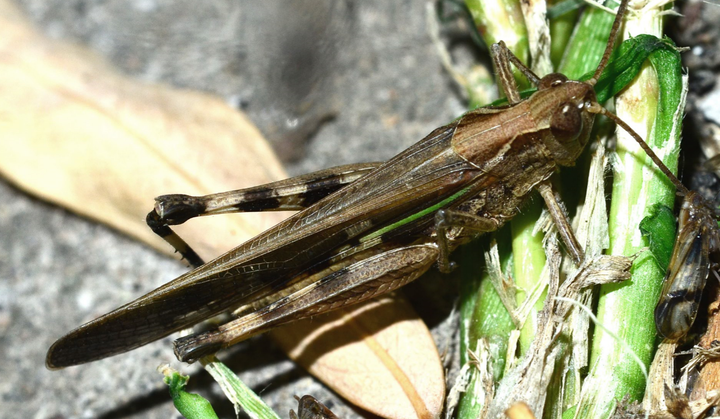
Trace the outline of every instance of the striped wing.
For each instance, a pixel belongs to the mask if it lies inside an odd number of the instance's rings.
[[[420,209],[429,207],[456,192],[478,175],[477,170],[453,152],[450,146],[455,123],[435,130],[424,139],[364,177],[220,257],[113,311],[76,329],[56,342],[49,350],[46,363],[49,368],[60,368],[100,359],[136,348],[226,311],[269,295],[283,288],[296,275],[327,259],[334,250],[379,227]]]

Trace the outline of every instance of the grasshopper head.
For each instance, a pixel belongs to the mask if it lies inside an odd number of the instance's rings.
[[[538,85],[538,94],[542,97],[537,103],[541,104],[542,113],[535,115],[542,115],[540,125],[544,127],[542,138],[558,164],[568,166],[572,165],[579,156],[587,143],[595,115],[587,111],[590,106],[597,103],[593,87],[588,83],[570,80],[562,74],[554,73],[543,77]]]

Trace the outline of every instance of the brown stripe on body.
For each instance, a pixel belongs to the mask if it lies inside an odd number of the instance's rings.
[[[486,109],[471,112],[463,116],[459,122],[453,136],[452,145],[454,151],[461,156],[483,171],[502,163],[509,157],[510,141],[524,133],[537,132],[537,127],[525,101],[517,105],[500,111],[490,112]]]

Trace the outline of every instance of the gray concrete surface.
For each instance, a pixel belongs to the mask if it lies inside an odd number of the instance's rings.
[[[425,4],[421,2],[347,1],[343,2],[312,0],[289,2],[151,0],[90,2],[82,0],[22,0],[21,5],[44,32],[53,37],[86,43],[132,76],[213,92],[244,109],[271,139],[286,159],[298,159],[287,167],[295,174],[343,163],[386,159],[462,112],[462,102],[441,67],[425,27]],[[44,368],[44,355],[51,343],[65,332],[128,301],[184,272],[185,267],[117,233],[25,195],[0,181],[0,376],[0,417],[33,418],[64,418],[177,417],[155,368],[159,363],[173,361],[169,338],[121,356],[53,373]],[[292,395],[311,394],[329,403],[340,417],[350,418],[365,414],[346,406],[342,400],[284,357],[269,339],[261,336],[240,345],[225,357],[231,366],[282,415],[295,406]],[[234,417],[231,407],[203,372],[193,375],[191,389],[210,397],[223,417]],[[441,310],[426,309],[431,324],[443,323],[453,299],[452,289],[443,294],[433,293]],[[441,346],[450,343],[447,331],[435,335]],[[409,292],[423,299],[422,288]]]

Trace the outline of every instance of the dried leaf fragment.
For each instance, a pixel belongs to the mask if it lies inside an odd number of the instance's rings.
[[[707,330],[699,342],[698,346],[704,349],[702,355],[704,361],[700,367],[699,375],[695,383],[689,398],[691,402],[709,399],[712,399],[711,394],[720,394],[720,345],[717,343],[720,339],[720,290],[716,287],[710,287],[715,293],[712,303],[708,306],[708,325]],[[715,405],[717,406],[719,397],[715,397]],[[712,275],[708,280],[712,280]]]
[[[19,13],[4,4],[0,29],[0,174],[27,192],[109,225],[168,253],[173,251],[145,226],[144,219],[154,204],[154,197],[166,193],[204,194],[264,183],[286,177],[282,167],[255,127],[241,114],[217,98],[206,94],[144,83],[118,75],[109,65],[87,51],[72,45],[48,40],[37,34]],[[219,250],[228,250],[279,221],[281,214],[250,214],[239,217],[212,217],[209,227],[204,220],[190,223],[183,233],[204,257],[217,256]]]
[[[426,327],[416,316],[407,302],[401,298],[382,297],[368,302],[332,312],[318,317],[323,324],[319,328],[316,319],[305,320],[271,332],[274,338],[293,359],[353,403],[379,416],[396,419],[428,419],[438,417],[441,413],[445,390],[443,370],[435,344]]]

